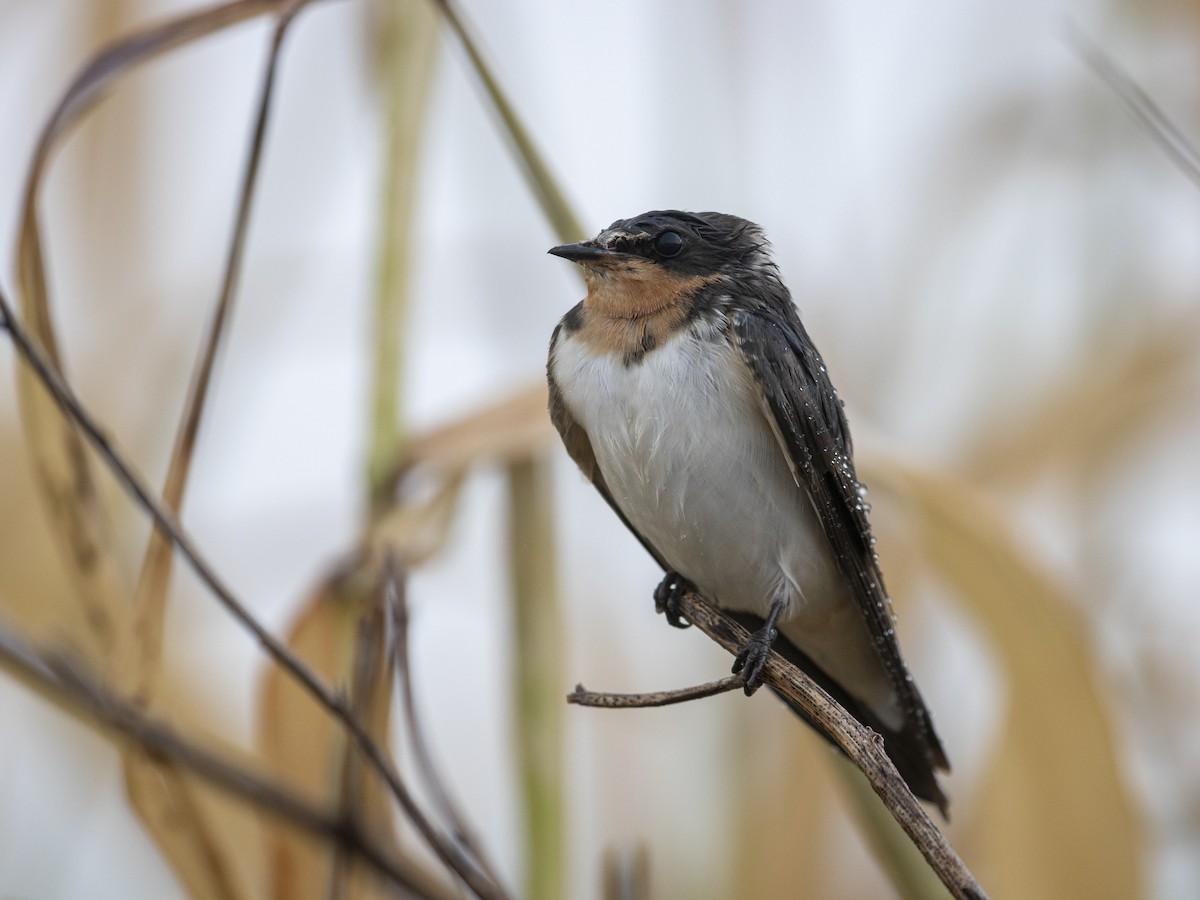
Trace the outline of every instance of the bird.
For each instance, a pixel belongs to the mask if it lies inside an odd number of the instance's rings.
[[[590,240],[553,247],[548,253],[581,265],[588,294],[562,317],[551,338],[547,367],[550,416],[570,457],[666,574],[654,592],[656,609],[675,627],[688,627],[679,610],[680,597],[694,589],[753,633],[732,664],[748,695],[758,689],[771,648],[805,671],[855,718],[881,735],[887,753],[914,794],[947,813],[948,801],[936,774],[950,767],[929,711],[901,654],[868,516],[865,489],[857,479],[845,410],[784,282],[762,228],[745,219],[725,213],[658,210],[613,223]],[[788,705],[820,733],[820,727],[800,707]]]

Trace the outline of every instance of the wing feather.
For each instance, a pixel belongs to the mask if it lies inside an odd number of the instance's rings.
[[[900,654],[890,603],[876,558],[865,504],[853,464],[851,440],[842,405],[830,381],[823,362],[804,329],[784,288],[784,297],[732,311],[731,325],[734,341],[759,388],[764,410],[797,481],[807,488],[844,577],[850,585],[874,645],[896,691],[913,735],[931,768],[950,768],[926,707]]]

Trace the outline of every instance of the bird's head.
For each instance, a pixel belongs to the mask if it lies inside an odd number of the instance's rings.
[[[736,216],[713,212],[690,213],[674,210],[648,212],[630,219],[618,220],[591,240],[554,247],[549,253],[581,264],[590,283],[595,279],[629,279],[640,281],[668,279],[693,281],[698,278],[711,281],[721,278],[741,278],[776,272],[769,253],[769,245],[758,225]]]
[[[778,271],[769,254],[769,245],[758,225],[735,216],[714,212],[692,213],[670,210],[649,212],[627,220],[618,220],[591,240],[554,247],[548,252],[582,265],[589,292],[584,307],[613,319],[639,319],[659,313],[683,317],[716,294],[743,293],[767,282],[778,284]]]

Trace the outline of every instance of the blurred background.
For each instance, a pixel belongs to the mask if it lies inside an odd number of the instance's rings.
[[[1200,191],[1071,46],[1071,24],[1127,70],[1185,134],[1200,136],[1200,8],[1188,3],[784,2],[465,0],[458,7],[587,234],[649,208],[720,209],[760,222],[847,407],[904,648],[952,759],[950,839],[993,897],[1200,897],[1200,384]],[[656,567],[574,468],[547,428],[538,391],[553,325],[583,294],[575,271],[544,253],[558,240],[460,43],[428,3],[315,2],[287,32],[235,305],[192,462],[183,520],[216,567],[267,626],[296,645],[334,633],[321,624],[333,572],[382,532],[409,548],[412,672],[432,754],[507,885],[523,897],[612,897],[615,872],[646,878],[653,898],[926,896],[894,873],[870,802],[824,744],[770,696],[733,694],[666,710],[600,711],[559,704],[573,685],[628,692],[681,686],[724,675],[730,659],[696,631],[674,632],[652,612]],[[263,16],[176,49],[126,78],[54,153],[39,200],[52,317],[68,377],[153,485],[163,482],[188,381],[220,284],[272,22]],[[179,898],[186,885],[127,802],[119,749],[7,677],[0,681],[0,895],[16,898]],[[82,64],[108,41],[198,7],[173,0],[0,0],[0,271],[7,296],[18,295],[17,250],[29,164],[41,129]],[[182,568],[171,581],[153,708],[191,733],[287,771],[291,743],[264,656]],[[34,478],[38,450],[22,425],[12,345],[0,341],[0,617],[19,634],[105,664]],[[105,475],[97,489],[111,516],[113,576],[132,593],[150,531],[146,519]],[[250,897],[268,895],[272,835],[249,815],[212,813]],[[380,384],[381,328],[398,338],[394,407]],[[410,460],[414,478],[370,504],[391,458]]]

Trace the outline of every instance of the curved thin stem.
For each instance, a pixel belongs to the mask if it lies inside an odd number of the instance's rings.
[[[829,736],[866,777],[873,789],[954,897],[960,900],[985,900],[986,894],[938,827],[912,793],[884,749],[882,738],[855,718],[799,668],[772,650],[764,670],[764,682],[804,710],[816,726]],[[679,599],[680,610],[688,621],[732,654],[736,654],[752,637],[748,631],[695,593],[686,593]]]
[[[505,898],[504,889],[485,874],[476,862],[436,829],[415,802],[391,761],[352,713],[344,699],[324,684],[314,672],[256,620],[203,556],[174,513],[167,509],[128,462],[83,405],[60,373],[21,325],[4,295],[0,291],[0,326],[8,331],[21,358],[30,366],[66,416],[74,421],[125,490],[132,495],[158,529],[167,534],[192,569],[234,619],[252,634],[270,657],[301,684],[323,706],[348,729],[370,763],[377,770],[415,827],[443,863],[452,868],[477,895],[486,898]]]
[[[666,691],[642,693],[613,693],[588,691],[580,683],[566,699],[568,703],[585,707],[619,709],[661,707],[709,697],[739,689],[745,685],[741,675],[731,675],[719,680],[691,687]]]
[[[186,739],[167,724],[145,713],[140,707],[111,693],[99,680],[66,657],[39,652],[0,627],[0,662],[23,682],[72,712],[81,712],[92,721],[127,738],[149,753],[169,761],[214,785],[302,829],[328,838],[394,883],[423,897],[446,900],[456,896],[410,861],[396,858],[390,850],[377,845],[352,821],[320,809],[273,780],[258,775],[216,753]]]

